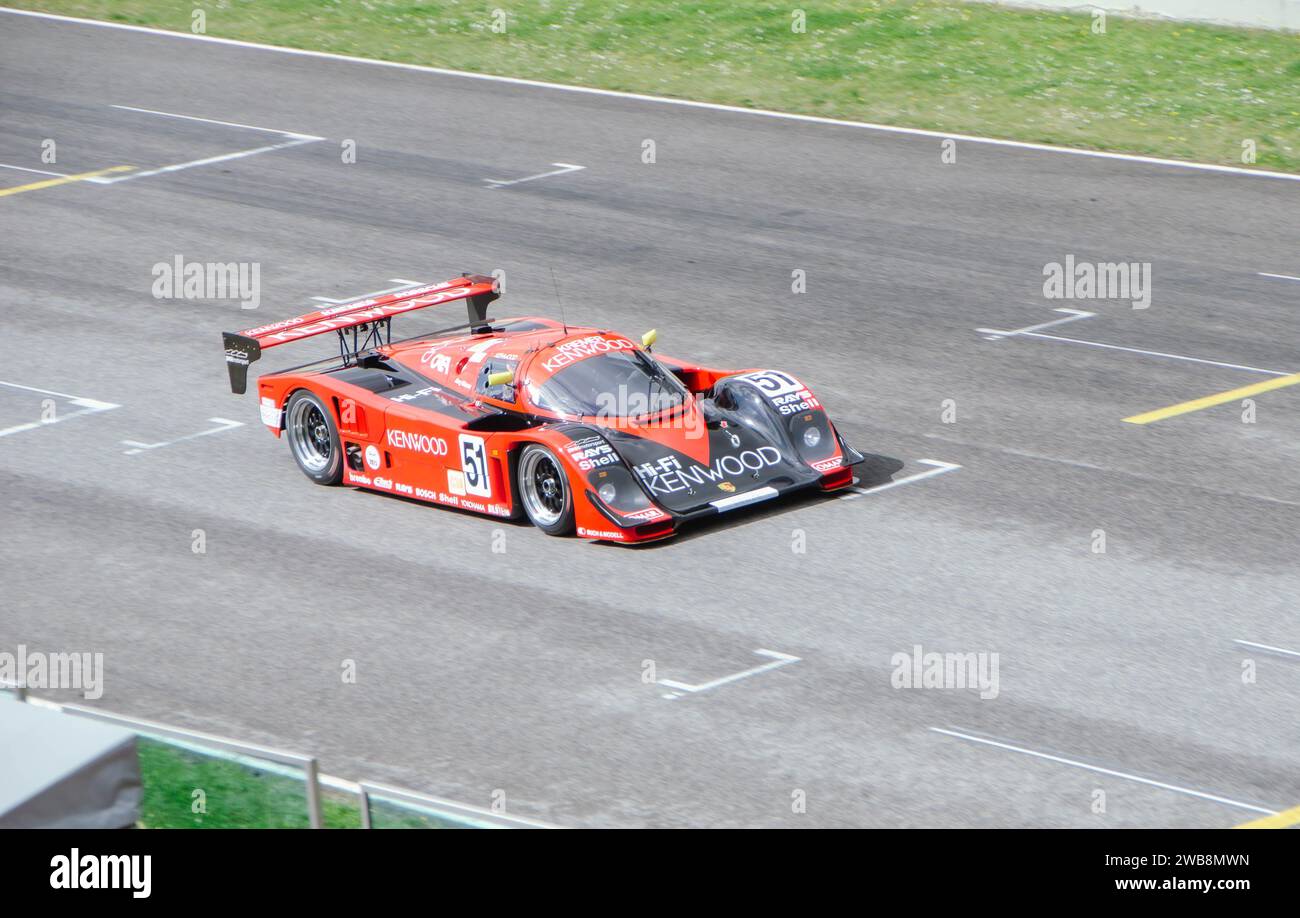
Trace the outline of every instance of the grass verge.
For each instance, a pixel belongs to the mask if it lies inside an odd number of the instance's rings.
[[[196,9],[204,10],[207,35],[533,79],[938,130],[1243,166],[1244,145],[1253,142],[1257,168],[1300,172],[1300,34],[1109,17],[1099,35],[1089,14],[1018,10],[955,2],[808,0],[782,5],[761,0],[631,2],[624,0],[514,0],[498,3],[389,0],[223,0],[205,5],[191,0],[16,0],[13,6],[188,32]],[[794,31],[796,7],[806,15],[806,32]]]
[[[203,755],[181,747],[141,737],[137,741],[144,792],[140,823],[147,828],[309,828],[304,781],[275,772],[256,769],[222,758]],[[398,808],[383,801],[372,801],[372,822],[378,828],[455,828],[453,823]],[[326,828],[360,828],[360,816],[357,797],[324,788],[322,792],[322,818]]]

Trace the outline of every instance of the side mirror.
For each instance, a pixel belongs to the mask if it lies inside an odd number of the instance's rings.
[[[650,349],[657,341],[657,329],[652,329],[643,334],[641,341],[643,345],[646,349]]]
[[[492,387],[513,384],[515,376],[513,370],[506,370],[492,373],[487,376],[487,384]]]

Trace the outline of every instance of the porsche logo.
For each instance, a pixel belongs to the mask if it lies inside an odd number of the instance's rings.
[[[735,492],[736,487],[733,483],[729,482],[722,482],[717,485],[722,490],[728,492]]]

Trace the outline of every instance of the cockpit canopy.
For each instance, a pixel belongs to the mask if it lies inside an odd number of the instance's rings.
[[[530,371],[530,376],[544,376],[538,383],[529,382],[528,395],[533,405],[542,410],[571,416],[617,418],[636,418],[657,415],[664,411],[684,404],[689,395],[688,390],[672,373],[666,370],[649,354],[626,342],[630,347],[580,357],[545,376],[545,368],[540,375]],[[548,362],[542,359],[541,365],[544,369]]]

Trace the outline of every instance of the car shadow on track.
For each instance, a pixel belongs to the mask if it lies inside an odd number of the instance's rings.
[[[725,530],[760,522],[794,509],[839,498],[845,493],[844,489],[829,493],[809,489],[782,499],[740,508],[729,513],[692,522],[671,537],[652,542],[637,543],[595,542],[591,544],[618,550],[652,550]],[[876,454],[865,454],[866,459],[855,468],[855,487],[866,489],[887,483],[905,466],[904,462],[895,458]],[[474,511],[444,506],[431,506],[428,502],[396,494],[353,488],[357,493],[388,500],[394,500],[434,511],[449,512],[497,524],[528,528],[533,526],[522,513],[515,519],[488,517]]]

